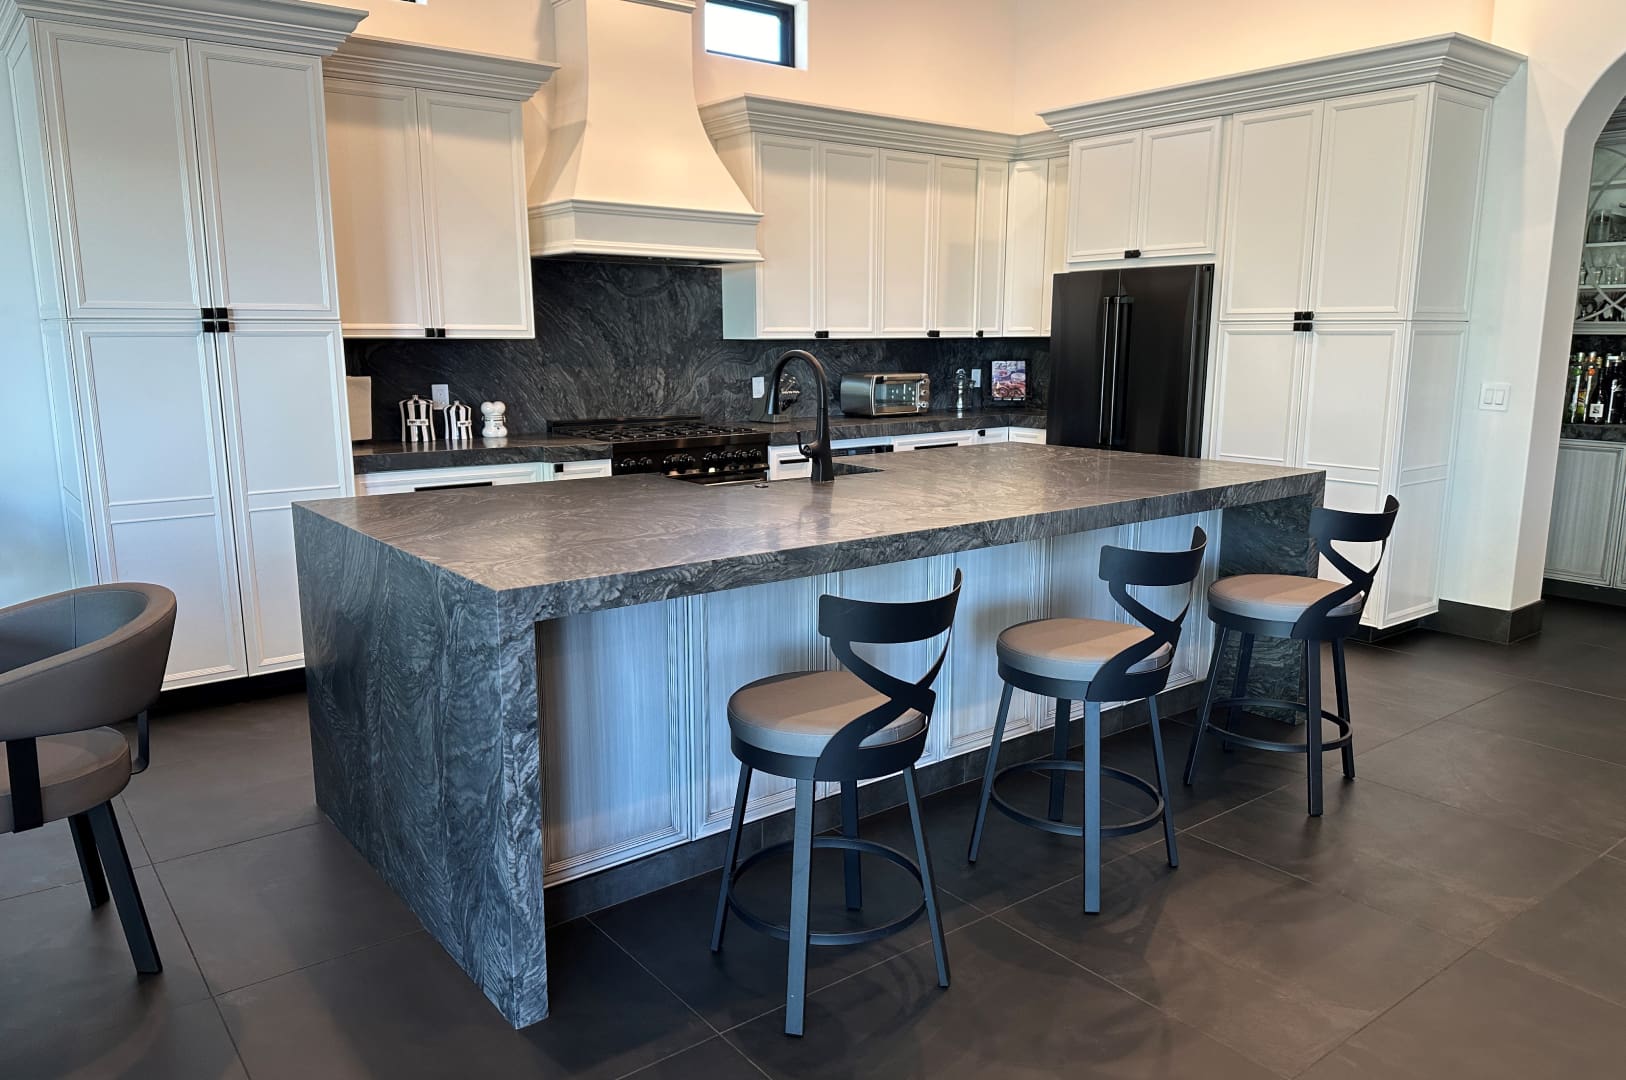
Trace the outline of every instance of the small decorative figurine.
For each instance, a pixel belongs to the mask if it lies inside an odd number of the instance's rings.
[[[467,404],[454,400],[445,410],[446,438],[451,441],[458,442],[469,441],[472,437],[472,409]]]
[[[400,402],[402,441],[410,443],[434,441],[435,435],[433,402],[415,394],[410,398]]]
[[[485,438],[505,438],[508,434],[506,423],[506,408],[505,403],[498,401],[487,401],[481,403],[480,409],[484,422],[481,434]]]

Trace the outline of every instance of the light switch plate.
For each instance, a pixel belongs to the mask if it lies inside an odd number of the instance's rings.
[[[1507,411],[1511,389],[1511,383],[1500,382],[1494,383],[1488,382],[1482,384],[1479,405],[1480,409],[1486,411]]]
[[[450,402],[448,384],[432,384],[431,389],[433,406],[437,409],[446,409]]]
[[[751,395],[753,399],[760,399],[765,396],[765,392],[766,381],[764,376],[754,376],[751,380]]]

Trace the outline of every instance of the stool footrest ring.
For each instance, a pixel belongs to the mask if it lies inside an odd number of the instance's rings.
[[[761,860],[791,850],[794,842],[784,841],[760,849],[738,863],[729,878],[727,900],[729,909],[749,927],[781,941],[789,941],[789,926],[763,919],[740,902],[734,894],[735,886],[742,875]],[[926,913],[923,890],[922,901],[914,909],[895,919],[878,926],[848,931],[809,931],[810,945],[857,945],[887,937],[906,929]],[[812,848],[852,850],[882,858],[902,868],[924,887],[922,875],[915,863],[903,853],[891,847],[874,841],[844,837],[815,835],[812,839]]]
[[[998,785],[1001,779],[1018,772],[1046,773],[1051,771],[1084,772],[1084,763],[1070,760],[1042,759],[1009,765],[996,773],[990,796],[991,803],[1008,817],[1024,825],[1060,835],[1082,837],[1082,827],[1035,816],[1012,806],[999,794]],[[1162,821],[1166,807],[1157,789],[1141,777],[1129,772],[1103,765],[1099,768],[1102,776],[1128,785],[1150,797],[1154,804],[1151,811],[1139,818],[1126,822],[1101,826],[1102,838],[1132,834],[1154,827]]]
[[[1237,733],[1210,720],[1209,724],[1215,735],[1223,741],[1266,751],[1304,754],[1308,752],[1307,743],[1303,741],[1286,742],[1262,739]],[[1295,710],[1301,714],[1306,711],[1305,703],[1276,699],[1245,697],[1216,700],[1211,705],[1210,715],[1222,709],[1238,707],[1271,707]],[[1340,733],[1337,738],[1323,741],[1321,746],[1322,752],[1340,750],[1351,743],[1351,720],[1323,708],[1321,715],[1323,720],[1332,722]]]

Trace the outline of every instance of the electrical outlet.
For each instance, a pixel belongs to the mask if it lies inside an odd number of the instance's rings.
[[[982,371],[979,367],[971,370],[971,386],[974,388],[980,388],[982,385]]]
[[[1480,410],[1487,411],[1507,411],[1511,392],[1511,384],[1503,382],[1493,383],[1488,382],[1482,384],[1479,405]]]
[[[753,399],[760,399],[764,397],[766,392],[766,380],[764,376],[755,376],[751,378],[751,395]]]
[[[450,402],[448,384],[432,384],[431,389],[433,408],[440,409],[446,409]]]

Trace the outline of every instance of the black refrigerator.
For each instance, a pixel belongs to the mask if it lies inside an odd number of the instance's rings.
[[[1190,265],[1073,272],[1054,276],[1047,431],[1048,443],[1194,457],[1201,455],[1203,410],[1214,266]]]

